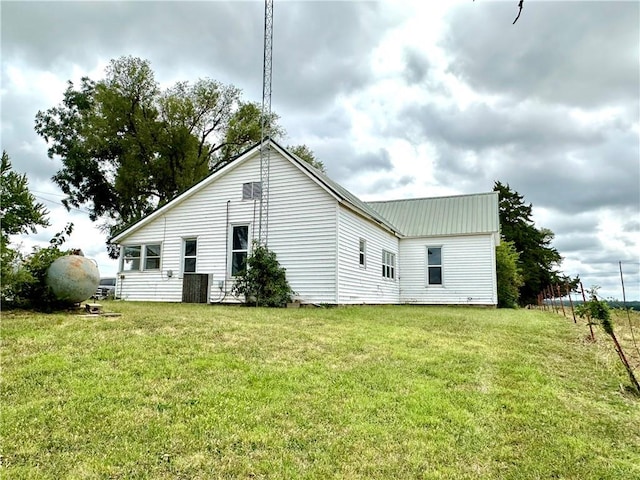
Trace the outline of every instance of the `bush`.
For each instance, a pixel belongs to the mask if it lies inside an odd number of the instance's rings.
[[[252,253],[247,260],[247,268],[237,278],[232,291],[235,296],[244,296],[244,304],[271,307],[282,307],[291,301],[292,291],[286,278],[286,272],[277,260],[275,252],[271,251],[265,246],[255,244]]]
[[[588,291],[590,299],[576,308],[576,313],[581,317],[589,319],[589,321],[595,320],[611,338],[614,344],[615,349],[629,376],[631,382],[636,393],[640,394],[640,384],[636,378],[632,367],[627,359],[623,349],[616,337],[611,319],[610,309],[606,301],[598,299],[597,294],[598,287],[594,287]]]
[[[50,290],[46,283],[47,272],[51,264],[58,258],[71,253],[60,249],[61,245],[65,242],[66,236],[71,234],[74,224],[68,224],[63,231],[55,235],[50,241],[50,245],[45,248],[35,247],[31,255],[23,256],[16,252],[11,258],[12,264],[9,277],[3,277],[1,294],[3,306],[18,308],[31,308],[48,311],[60,306]]]
[[[516,250],[513,242],[502,240],[501,244],[496,248],[496,263],[497,285],[498,307],[503,308],[513,308],[517,307],[519,298],[519,290],[524,282],[518,264],[519,258],[519,254]]]

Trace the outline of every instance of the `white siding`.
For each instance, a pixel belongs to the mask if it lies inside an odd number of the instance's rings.
[[[119,280],[118,295],[133,300],[182,301],[182,246],[184,238],[198,238],[197,273],[211,274],[210,301],[238,301],[231,296],[228,260],[229,225],[250,224],[250,236],[257,237],[258,233],[260,206],[258,200],[242,200],[242,183],[260,180],[259,155],[253,155],[208,185],[120,241],[121,245],[135,245],[147,243],[162,243],[161,272],[123,272],[125,278]],[[272,151],[270,166],[270,185],[268,245],[277,255],[282,266],[286,268],[289,282],[299,298],[307,302],[336,303],[335,278],[336,254],[336,200],[290,162]],[[224,281],[225,297],[218,287],[219,281]],[[167,270],[173,270],[173,277],[168,277]]]
[[[405,238],[400,240],[400,302],[405,303],[434,304],[460,304],[493,305],[497,304],[497,298],[495,272],[495,244],[493,234],[450,237],[415,238]],[[427,285],[426,270],[426,250],[428,246],[442,247],[443,286]]]
[[[399,283],[398,278],[400,274],[399,261],[399,241],[397,237],[368,220],[341,206],[339,210],[339,235],[338,239],[339,257],[338,284],[338,303],[345,304],[368,303],[399,303]],[[382,249],[396,254],[396,277],[393,281],[382,277]],[[366,243],[366,263],[364,268],[359,265],[359,241],[362,237]]]

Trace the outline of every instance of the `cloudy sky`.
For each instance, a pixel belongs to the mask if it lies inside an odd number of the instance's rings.
[[[555,231],[554,245],[564,257],[564,273],[581,276],[585,287],[599,285],[604,296],[622,298],[618,261],[622,261],[627,297],[640,300],[640,2],[525,1],[521,18],[512,26],[517,10],[517,0],[359,2],[276,1],[274,9],[273,106],[288,134],[283,144],[307,144],[324,163],[329,175],[364,200],[411,198],[491,191],[495,180],[507,183],[533,205],[535,225]],[[27,173],[32,191],[49,208],[52,227],[21,239],[23,248],[45,243],[70,220],[76,227],[68,247],[79,247],[98,262],[103,276],[116,274],[117,264],[106,257],[105,238],[82,211],[65,211],[59,203],[63,195],[50,181],[62,162],[46,157],[47,144],[33,132],[35,114],[60,103],[67,79],[77,81],[83,76],[100,79],[109,60],[126,54],[148,59],[163,87],[178,81],[208,77],[242,88],[244,100],[261,101],[264,2],[95,2],[14,2],[3,0],[0,5],[2,70],[1,97],[1,141],[17,172]]]

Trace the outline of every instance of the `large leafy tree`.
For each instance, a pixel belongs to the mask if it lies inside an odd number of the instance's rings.
[[[311,149],[305,144],[293,146],[288,146],[287,149],[292,153],[308,163],[312,166],[319,170],[323,173],[327,173],[323,162],[315,157],[315,155]]]
[[[2,281],[2,298],[5,298],[4,292],[16,281],[16,277],[19,273],[19,264],[21,260],[21,253],[10,246],[10,237],[14,235],[35,233],[38,226],[49,227],[48,212],[43,204],[39,203],[29,190],[27,177],[12,170],[11,162],[8,154],[4,150],[1,157],[0,180],[0,277]]]
[[[535,303],[538,295],[545,287],[560,283],[571,283],[576,281],[569,279],[558,270],[563,259],[556,249],[551,245],[554,235],[552,231],[544,228],[540,229],[535,226],[532,217],[532,205],[524,203],[524,197],[506,185],[498,181],[494,184],[494,189],[499,195],[499,213],[502,236],[506,241],[510,242],[519,254],[518,266],[522,277],[522,284],[519,289],[519,304],[524,305]]]
[[[121,57],[110,62],[104,79],[97,81],[84,77],[77,87],[69,81],[61,104],[36,114],[35,130],[49,143],[48,155],[62,159],[62,167],[52,179],[66,195],[65,206],[86,207],[93,221],[102,221],[102,226],[111,234],[146,215],[207,175],[212,169],[224,164],[246,148],[261,140],[261,112],[256,103],[242,102],[240,89],[209,79],[200,79],[194,83],[180,82],[162,91],[148,61],[133,57]],[[267,119],[270,135],[276,138],[284,133],[277,124],[277,115],[273,114]]]

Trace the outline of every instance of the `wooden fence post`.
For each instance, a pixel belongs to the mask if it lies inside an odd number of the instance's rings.
[[[553,310],[556,315],[559,311],[555,301],[555,295],[554,290],[552,285],[549,285],[549,289],[551,301],[553,306]]]
[[[563,317],[564,317],[566,318],[566,314],[563,301],[562,298],[562,293],[559,284],[555,286],[559,297],[559,300],[562,311]]]
[[[590,331],[591,339],[593,341],[595,341],[595,336],[593,330],[590,314],[588,312],[587,314],[587,319]],[[586,298],[582,282],[580,282],[580,287],[582,295],[583,300],[586,304]]]
[[[574,323],[577,323],[576,317],[574,309],[574,306],[571,295],[571,290],[568,283],[566,283],[565,286],[569,299],[572,315]]]

